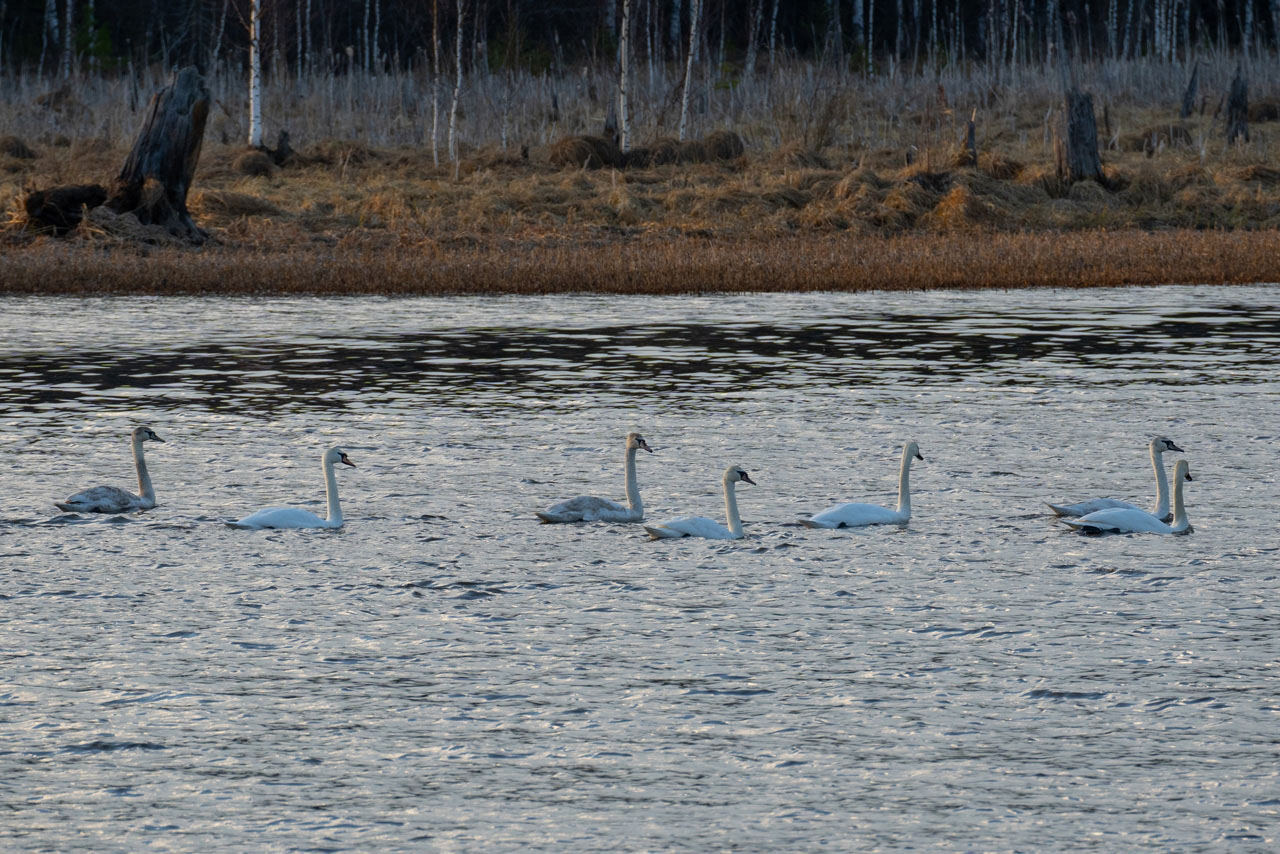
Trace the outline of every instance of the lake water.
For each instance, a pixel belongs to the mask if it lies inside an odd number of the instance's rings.
[[[710,297],[397,300],[0,299],[0,849],[30,852],[269,851],[1266,851],[1280,840],[1280,483],[1280,291],[1262,286],[1087,291]],[[637,461],[650,520],[693,512],[723,519],[719,473],[738,462],[760,485],[738,490],[747,540],[649,542],[638,525],[539,525],[531,511],[583,492],[622,499],[622,436],[639,428],[657,451]],[[1154,490],[1145,445],[1154,434],[1174,439],[1191,463],[1190,536],[1081,537],[1052,522],[1040,502],[1111,495],[1150,504]],[[100,482],[135,487],[126,433],[146,422],[168,442],[147,447],[160,507],[125,517],[63,517],[50,502]],[[341,531],[240,532],[221,523],[267,505],[296,504],[324,513],[320,452],[339,443],[359,467],[338,472],[347,524]],[[794,521],[842,500],[893,503],[900,443],[913,437],[927,459],[912,470],[914,517],[909,527],[815,532]]]

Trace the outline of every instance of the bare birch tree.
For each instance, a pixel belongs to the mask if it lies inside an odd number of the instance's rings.
[[[261,0],[251,0],[250,10],[249,33],[250,80],[249,85],[249,133],[248,144],[252,147],[262,147],[263,141],[261,91],[262,85],[261,48]]]
[[[457,126],[459,105],[463,78],[463,66],[462,61],[465,12],[465,0],[457,0],[457,20],[455,44],[455,56],[456,74],[449,119],[448,142],[449,155],[451,160],[455,165],[455,176],[458,168]]]
[[[74,20],[75,0],[67,0],[65,7],[64,48],[62,77],[69,80],[74,69],[75,41],[75,25]]]
[[[691,0],[690,11],[690,28],[689,45],[681,104],[681,113],[678,131],[678,139],[682,141],[686,138],[688,118],[689,97],[693,82],[693,71],[696,60],[700,38],[700,27],[702,0]]]
[[[618,103],[621,126],[620,148],[622,152],[629,152],[631,145],[631,128],[628,98],[630,86],[631,56],[631,0],[622,0],[622,16],[620,24],[620,60],[619,99]]]
[[[434,167],[439,167],[438,138],[439,97],[440,77],[440,46],[438,4],[440,0],[432,0],[432,45],[433,63],[432,86],[432,121],[431,146]]]

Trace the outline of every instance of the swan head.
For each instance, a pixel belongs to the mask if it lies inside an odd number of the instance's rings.
[[[724,482],[730,484],[734,484],[738,482],[744,482],[749,484],[756,485],[756,482],[752,480],[746,470],[736,465],[731,465],[725,471],[723,478]]]
[[[921,454],[917,442],[913,441],[909,441],[904,449],[904,456],[909,459],[913,458],[924,462],[924,458]]]
[[[1183,449],[1177,446],[1173,441],[1162,437],[1152,439],[1150,446],[1153,453],[1162,453],[1166,451],[1170,451],[1184,453]]]
[[[140,426],[135,428],[132,432],[133,437],[135,441],[152,441],[164,443],[164,440],[157,435],[152,429],[146,426]]]
[[[1189,463],[1184,459],[1177,461],[1174,473],[1175,481],[1184,481],[1191,482],[1194,480],[1189,470]]]
[[[330,466],[339,463],[352,467],[356,467],[354,463],[349,459],[346,453],[339,448],[333,448],[326,451],[323,460],[326,465]]]
[[[653,450],[648,444],[641,433],[634,431],[627,434],[626,441],[626,450],[631,450],[642,449],[652,454]]]

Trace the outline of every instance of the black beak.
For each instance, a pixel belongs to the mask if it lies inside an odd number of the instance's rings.
[[[150,437],[151,440],[161,443],[165,443],[165,441],[157,435],[153,434]]]
[[[753,485],[758,485],[750,477],[746,472],[741,472],[741,480]]]
[[[918,452],[914,455],[917,460],[924,461],[925,458]]]
[[[653,449],[649,446],[647,442],[643,440],[639,440],[639,447],[647,451],[648,452],[653,453]]]
[[[1188,472],[1185,478],[1186,481],[1190,482],[1194,480],[1194,479],[1190,473],[1191,472]]]
[[[1186,452],[1171,441],[1165,439],[1166,450],[1184,453]]]
[[[340,462],[351,467],[356,467],[356,465],[348,459],[346,455],[344,455],[340,458]]]

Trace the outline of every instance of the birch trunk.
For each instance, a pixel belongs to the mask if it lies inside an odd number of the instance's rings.
[[[440,49],[438,8],[439,0],[432,0],[432,44],[433,64],[432,87],[432,120],[431,147],[434,167],[439,167],[438,136],[440,65]]]
[[[669,24],[669,39],[671,47],[671,53],[673,58],[678,59],[681,46],[681,34],[682,30],[681,23],[682,5],[682,0],[673,0],[671,16]],[[651,2],[656,2],[656,0],[651,0]]]
[[[450,159],[455,165],[455,174],[458,161],[457,132],[457,120],[463,74],[462,62],[465,8],[465,0],[457,0],[457,20],[455,52],[456,76],[450,111],[448,138],[448,146]]]
[[[313,43],[312,38],[312,13],[311,6],[312,0],[305,0],[305,14],[304,18],[305,34],[304,46],[305,58],[304,68],[308,74],[312,71],[312,56],[311,52]]]
[[[755,0],[752,5],[749,23],[750,28],[748,38],[747,50],[744,65],[744,74],[749,79],[754,77],[758,54],[759,41],[758,36],[763,8],[763,0]]]
[[[263,140],[261,98],[261,0],[251,0],[249,35],[250,67],[249,98],[249,136],[248,143],[251,147],[260,148]]]
[[[682,141],[686,138],[688,119],[689,98],[693,80],[693,71],[697,56],[700,35],[699,31],[700,25],[702,0],[691,0],[690,9],[690,26],[689,47],[687,59],[681,105],[681,114],[678,131],[678,139]]]
[[[631,131],[628,99],[630,83],[631,23],[631,0],[622,0],[622,15],[620,23],[620,69],[619,92],[619,112],[621,127],[620,148],[623,153],[629,152],[631,145]]]
[[[75,39],[75,27],[74,20],[75,0],[67,0],[65,8],[63,75],[64,79],[69,79],[74,69]]]

